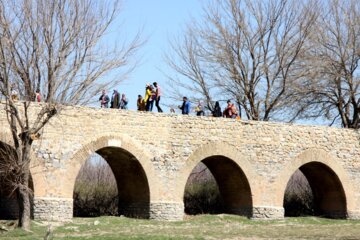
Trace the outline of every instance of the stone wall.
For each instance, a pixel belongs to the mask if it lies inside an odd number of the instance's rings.
[[[119,148],[127,154],[129,161],[138,161],[146,175],[150,198],[150,218],[175,220],[183,217],[183,196],[186,182],[192,170],[200,161],[213,157],[213,164],[222,164],[232,160],[241,171],[243,178],[248,181],[253,208],[252,212],[253,218],[276,218],[283,217],[284,211],[282,207],[285,188],[288,181],[295,170],[307,163],[318,162],[331,169],[340,182],[346,197],[346,207],[349,217],[357,219],[360,208],[360,152],[358,131],[330,127],[297,125],[278,123],[241,121],[221,118],[186,116],[106,109],[67,106],[63,108],[58,116],[51,120],[42,133],[41,139],[34,142],[32,175],[34,183],[35,199],[35,218],[46,219],[69,220],[72,216],[72,199],[75,180],[81,166],[91,154],[102,149]],[[6,123],[5,114],[0,109],[0,141],[9,142],[11,140]],[[41,105],[33,105],[32,113],[35,114]],[[236,187],[237,183],[226,183],[226,188]],[[215,177],[219,178],[228,173],[219,171]],[[222,156],[221,160],[215,156]]]
[[[71,221],[71,220],[73,216],[73,199],[55,198],[40,198],[38,197],[34,199],[34,219],[38,220],[51,221]]]
[[[174,202],[152,202],[150,206],[150,219],[163,220],[174,221],[183,219],[184,213],[184,204],[181,202],[178,203]]]
[[[284,208],[280,207],[263,206],[261,207],[254,207],[253,209],[253,213],[252,218],[255,219],[262,219],[260,220],[267,219],[282,219],[284,216]]]

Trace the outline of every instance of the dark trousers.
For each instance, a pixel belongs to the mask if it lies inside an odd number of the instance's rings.
[[[163,112],[163,111],[159,105],[160,99],[161,96],[159,96],[156,100],[156,104],[155,104],[157,108],[158,112]]]
[[[149,99],[146,103],[146,111],[152,111],[153,107],[154,100],[150,101]]]
[[[197,112],[197,116],[205,116],[204,110],[203,112],[202,110]]]

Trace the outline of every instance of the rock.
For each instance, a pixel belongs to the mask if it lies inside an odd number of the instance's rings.
[[[4,226],[0,226],[0,231],[8,231],[8,229]]]

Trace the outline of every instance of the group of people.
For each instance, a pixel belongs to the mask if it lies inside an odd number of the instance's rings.
[[[127,109],[128,101],[125,94],[122,94],[120,99],[120,94],[117,90],[113,90],[113,93],[110,99],[105,90],[103,90],[101,95],[99,99],[101,106],[101,108],[109,108],[109,102],[110,104],[110,108],[121,109]]]
[[[160,107],[160,103],[162,92],[160,87],[156,81],[152,85],[148,83],[145,88],[145,96],[143,99],[142,95],[138,95],[137,104],[137,111],[147,111],[151,112],[155,103],[158,112],[163,112],[162,108]],[[110,102],[110,108],[114,108],[127,109],[128,101],[124,93],[120,99],[120,94],[115,90],[114,90],[110,100],[105,90],[103,90],[101,95],[99,99],[102,108],[108,108]],[[226,108],[222,112],[219,102],[215,102],[214,108],[211,112],[213,117],[239,118],[237,109],[234,103],[229,100],[228,99]],[[191,113],[191,106],[190,102],[187,97],[183,97],[182,105],[177,106],[185,116]],[[205,107],[201,101],[196,105],[195,110],[197,116],[205,116]],[[175,109],[171,108],[170,111],[171,113],[175,113]]]
[[[140,111],[152,111],[153,109],[154,101],[157,108],[158,112],[163,112],[163,111],[160,106],[161,93],[161,89],[159,85],[155,82],[152,84],[154,85],[146,84],[145,94],[145,98],[144,98],[140,95],[138,95],[137,105],[137,109]],[[99,99],[101,107],[102,108],[109,108],[109,104],[110,104],[110,108],[127,109],[128,102],[129,102],[125,94],[122,94],[120,99],[120,94],[117,90],[113,90],[113,93],[110,99],[105,90],[103,90],[101,95]]]
[[[217,101],[216,100],[214,108],[211,112],[213,117],[237,118],[239,118],[238,112],[236,107],[234,103],[230,102],[232,101],[228,99],[226,108],[222,112],[219,102]],[[183,97],[183,101],[182,105],[177,106],[182,112],[182,114],[187,114],[187,116],[190,112],[190,103],[187,98],[188,97]],[[195,111],[197,116],[204,116],[205,114],[205,108],[202,103],[201,100],[195,108]],[[175,112],[173,109],[171,112]]]
[[[146,84],[145,91],[145,98],[142,97],[142,95],[138,95],[137,104],[137,111],[152,111],[154,102],[158,112],[164,112],[160,106],[160,101],[162,94],[160,86],[155,82],[152,84],[154,85]],[[125,94],[120,94],[117,90],[113,90],[111,98],[107,95],[106,90],[102,90],[102,93],[99,99],[101,108],[127,109],[128,102],[129,102]],[[214,108],[211,112],[213,117],[239,118],[237,109],[235,105],[228,99],[226,108],[222,112],[219,102],[216,100]],[[178,107],[183,115],[189,115],[191,111],[191,104],[187,97],[184,96],[182,105],[179,105]],[[205,116],[205,107],[200,100],[198,104],[195,108],[196,116]],[[14,85],[11,85],[11,99],[15,102],[19,100],[18,94]],[[41,102],[41,97],[40,90],[37,90],[34,97],[36,102]],[[171,113],[175,113],[175,109],[171,108],[170,111]]]
[[[146,83],[145,94],[145,98],[144,98],[140,95],[138,95],[137,103],[137,107],[138,111],[150,111],[150,113],[153,109],[154,101],[158,112],[163,112],[163,111],[160,106],[160,101],[162,92],[160,86],[156,83],[158,82],[154,82],[153,85],[147,84]]]

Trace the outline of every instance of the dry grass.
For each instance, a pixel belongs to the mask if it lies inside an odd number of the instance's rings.
[[[132,219],[120,217],[80,218],[75,218],[73,223],[59,226],[52,226],[53,230],[52,235],[53,239],[359,239],[360,235],[360,221],[336,220],[332,220],[312,217],[302,218],[287,218],[283,220],[273,221],[256,221],[237,216],[220,214],[222,215],[214,215],[188,216],[184,221],[174,222],[168,222],[149,220]],[[32,231],[31,233],[16,229],[0,233],[0,239],[43,239],[47,229],[47,225],[43,223],[33,222]]]

